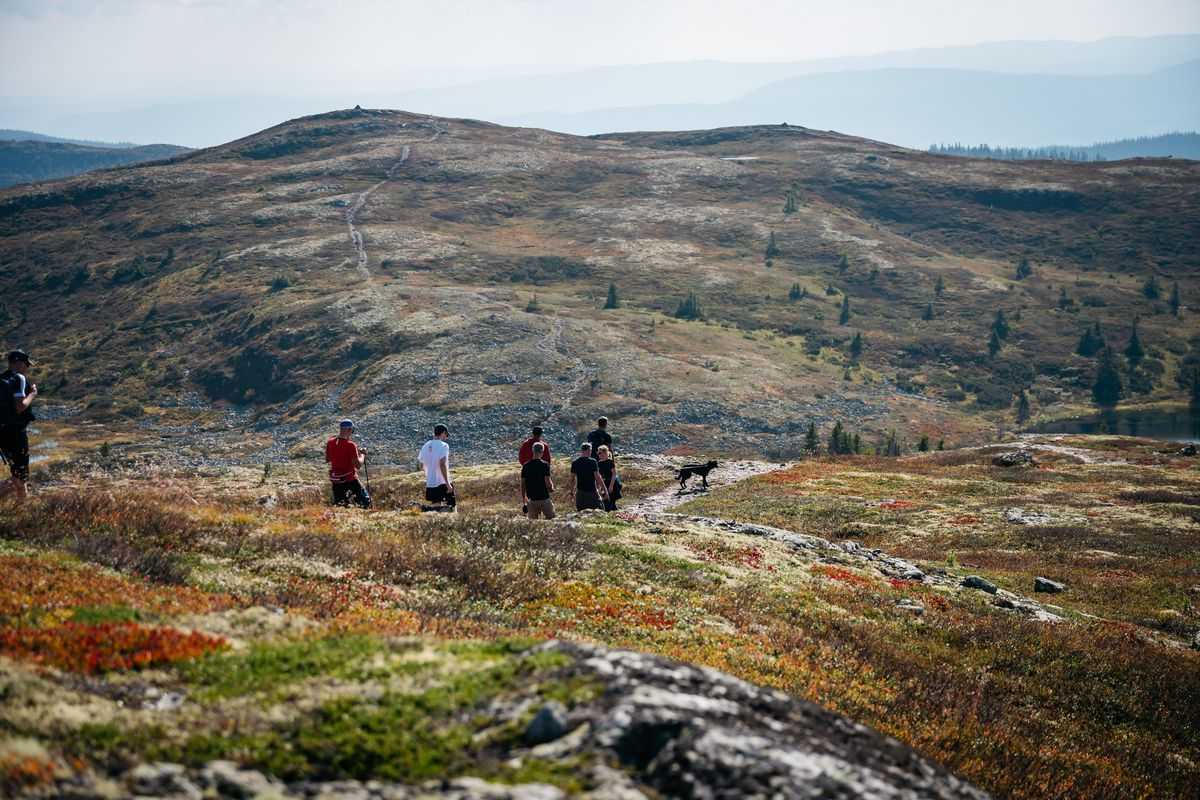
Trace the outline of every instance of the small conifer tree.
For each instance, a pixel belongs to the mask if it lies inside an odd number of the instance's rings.
[[[785,205],[783,211],[784,214],[792,214],[798,212],[798,207],[796,193],[795,189],[789,189],[786,194],[785,199]]]
[[[943,277],[939,274],[935,286],[935,293],[936,297],[941,298],[945,291],[945,283]]]
[[[1071,308],[1073,304],[1073,300],[1069,296],[1065,287],[1061,287],[1058,303],[1058,308],[1065,311]]]
[[[1010,331],[1009,326],[1002,309],[998,309],[991,328],[998,338],[1002,340],[1006,340]]]
[[[1016,268],[1015,276],[1017,280],[1022,280],[1033,275],[1033,270],[1030,262],[1028,258],[1022,258],[1019,262]]]
[[[1158,283],[1156,276],[1152,274],[1143,285],[1142,292],[1147,299],[1154,300],[1159,299],[1161,295],[1161,289]]]
[[[779,255],[779,248],[778,248],[774,231],[770,231],[769,238],[765,252],[765,259],[769,261]]]
[[[1180,316],[1181,304],[1180,289],[1177,281],[1173,285],[1169,301],[1171,313],[1177,317]]]
[[[923,434],[920,439],[917,448],[919,452],[928,452],[930,448],[930,441],[928,435]]]
[[[615,283],[610,282],[604,309],[616,309],[620,307],[620,301]]]
[[[845,433],[842,423],[837,421],[831,433],[829,445],[828,449],[831,454],[842,454],[842,444],[844,439]]]
[[[793,284],[789,290],[788,297],[789,301],[795,302],[803,298],[803,290],[798,282]]]
[[[699,300],[694,292],[690,292],[686,298],[680,302],[675,315],[677,318],[693,320],[701,318],[703,314],[702,308]]]
[[[847,255],[843,253],[840,257],[837,266],[839,274],[845,274],[848,270],[849,264]]]
[[[1193,409],[1200,409],[1200,369],[1195,369],[1192,374],[1191,391],[1191,395],[1190,404]]]
[[[939,439],[936,448],[938,452],[944,451],[944,439]]]
[[[857,332],[851,342],[850,349],[850,356],[853,361],[857,361],[861,356],[864,348],[864,341],[861,332]]]
[[[1076,354],[1086,357],[1093,357],[1107,346],[1100,328],[1098,320],[1090,327],[1086,328],[1080,339],[1076,349]]]
[[[1031,414],[1030,404],[1028,395],[1026,391],[1022,390],[1019,395],[1016,416],[1016,420],[1018,424],[1023,424],[1030,418]]]
[[[922,313],[921,319],[924,321],[932,321],[934,318],[934,310],[933,303],[931,302],[926,304],[926,306]]]
[[[1145,356],[1144,349],[1140,341],[1137,328],[1138,321],[1135,317],[1131,330],[1131,334],[1125,349],[1124,353],[1128,362],[1130,369],[1136,368]]]
[[[844,295],[839,318],[839,324],[844,325],[848,324],[851,315],[848,295]]]
[[[994,328],[990,334],[988,345],[989,356],[994,358],[1003,347],[1003,343]]]
[[[814,421],[811,421],[805,437],[804,450],[811,454],[817,453],[819,446],[819,442],[818,435]]]
[[[1123,388],[1115,356],[1110,348],[1105,348],[1100,354],[1098,366],[1092,392],[1095,403],[1102,407],[1114,407],[1119,401],[1123,392]]]

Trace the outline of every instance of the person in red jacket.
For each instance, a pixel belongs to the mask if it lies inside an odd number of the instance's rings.
[[[365,464],[366,450],[359,448],[351,438],[354,431],[354,425],[352,420],[341,420],[338,436],[330,438],[326,443],[325,460],[330,464],[330,475],[335,505],[349,506],[353,495],[353,502],[363,508],[368,508],[372,505],[369,495],[357,478],[357,471]]]
[[[538,442],[542,442],[543,446],[541,459],[549,465],[552,460],[549,443],[542,441],[543,429],[541,426],[533,426],[531,437],[524,441],[520,446],[518,456],[519,464],[523,466],[534,458],[533,445]]]

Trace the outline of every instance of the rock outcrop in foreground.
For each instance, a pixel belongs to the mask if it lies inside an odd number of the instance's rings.
[[[631,800],[653,796],[697,798],[984,798],[988,795],[926,760],[905,745],[814,704],[741,681],[723,673],[640,653],[558,641],[538,645],[534,652],[559,656],[564,664],[554,680],[597,685],[597,691],[569,709],[557,702],[532,699],[532,691],[494,701],[483,711],[501,725],[532,716],[523,736],[504,756],[513,764],[528,761],[573,765],[588,788],[583,797]],[[567,796],[561,788],[541,783],[501,785],[470,776],[413,786],[375,781],[285,782],[228,761],[215,761],[193,769],[170,763],[141,764],[126,772],[116,784],[57,786],[60,796],[250,797],[359,798],[472,798],[548,800]]]

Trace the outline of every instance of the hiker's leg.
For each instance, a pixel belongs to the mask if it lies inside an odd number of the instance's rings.
[[[445,501],[448,508],[453,509],[455,508],[457,503],[455,494],[446,487],[445,496]]]
[[[354,480],[349,483],[349,490],[353,493],[356,504],[365,509],[371,507],[371,498],[359,480]]]
[[[346,483],[332,483],[333,497],[333,504],[339,506],[349,506],[349,500],[350,484]]]

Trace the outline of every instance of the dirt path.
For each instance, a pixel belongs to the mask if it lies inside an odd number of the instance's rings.
[[[688,483],[688,489],[681,491],[677,484],[665,490],[643,498],[621,509],[625,513],[641,516],[664,513],[697,497],[706,494],[708,490],[702,489],[700,478],[694,477]],[[784,468],[789,465],[776,462],[744,461],[723,462],[710,473],[708,481],[710,489],[733,485],[749,478]],[[688,463],[688,459],[659,456],[630,457],[640,468],[650,471],[658,470],[673,472],[683,463]]]
[[[552,420],[570,408],[596,373],[596,369],[587,365],[582,358],[576,356],[570,373],[574,376],[568,386],[560,392],[554,393],[551,399],[552,409],[546,418],[546,422]],[[546,336],[537,343],[536,347],[548,358],[555,358],[570,355],[565,343],[563,331],[564,323],[560,317],[556,317]]]
[[[407,163],[411,154],[411,145],[404,145],[397,161],[388,168],[383,179],[359,194],[352,205],[346,211],[345,218],[350,240],[355,252],[356,265],[364,281],[370,286],[372,277],[368,268],[368,258],[363,235],[356,225],[357,216],[362,211],[371,195],[396,176],[397,171]],[[434,133],[425,142],[432,142],[449,131],[434,123]]]

